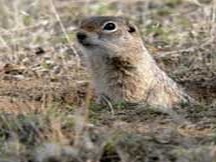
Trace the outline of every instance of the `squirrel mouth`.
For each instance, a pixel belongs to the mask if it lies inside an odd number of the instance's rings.
[[[88,42],[89,41],[83,40],[78,40],[79,43],[83,46],[88,47],[93,45]]]

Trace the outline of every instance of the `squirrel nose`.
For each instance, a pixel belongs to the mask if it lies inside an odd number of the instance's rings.
[[[79,32],[76,34],[78,40],[81,41],[85,40],[87,37],[87,35],[85,33]]]

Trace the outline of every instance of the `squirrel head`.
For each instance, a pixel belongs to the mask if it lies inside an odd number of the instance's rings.
[[[93,17],[87,18],[81,21],[79,28],[79,30],[76,35],[79,43],[82,47],[89,50],[90,49],[92,50],[97,49],[101,49],[105,51],[110,50],[117,51],[121,49],[127,49],[127,47],[132,45],[137,46],[134,44],[140,44],[140,40],[141,38],[138,31],[137,27],[133,24],[127,19],[123,17],[113,16],[97,16]]]

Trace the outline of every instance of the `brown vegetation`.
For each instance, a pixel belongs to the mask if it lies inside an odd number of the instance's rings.
[[[32,161],[41,162],[56,161],[67,162],[71,161],[86,162],[94,161],[139,162],[149,161],[168,162],[212,162],[216,159],[215,146],[215,127],[216,121],[215,100],[216,92],[215,75],[216,71],[215,44],[215,0],[210,2],[177,0],[153,1],[74,1],[63,0],[48,1],[36,0],[14,1],[2,0],[0,4],[0,105],[1,112],[0,117],[0,161],[5,162],[19,161],[23,162]],[[149,107],[136,107],[132,108],[121,103],[108,107],[102,107],[96,104],[94,96],[91,97],[89,82],[91,79],[81,60],[82,55],[73,45],[76,25],[81,17],[95,15],[113,15],[122,13],[134,20],[141,30],[142,37],[148,49],[163,70],[200,101],[201,105],[184,105],[175,111],[165,112]]]

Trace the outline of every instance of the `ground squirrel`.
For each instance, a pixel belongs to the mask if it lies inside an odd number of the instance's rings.
[[[78,33],[76,34],[79,46],[84,55],[86,56],[88,65],[94,80],[94,84],[97,94],[101,98],[104,96],[114,103],[123,102],[121,101],[132,103],[139,103],[143,102],[155,106],[170,108],[179,103],[188,101],[188,97],[176,84],[172,79],[167,76],[165,72],[160,69],[153,58],[146,49],[136,26],[123,17],[107,16],[97,16],[84,19],[80,24]]]

